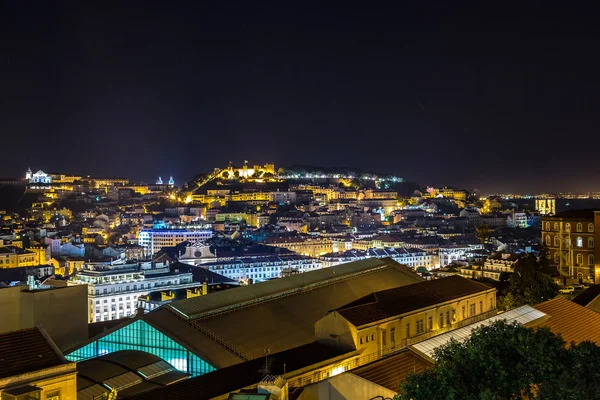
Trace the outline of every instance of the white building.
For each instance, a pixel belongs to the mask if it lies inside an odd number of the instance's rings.
[[[515,263],[518,261],[519,257],[517,254],[505,253],[495,253],[490,256],[485,260],[483,269],[484,277],[498,281],[500,280],[500,274],[503,272],[510,273],[514,272]]]
[[[75,285],[84,284],[88,285],[88,314],[90,323],[118,319],[135,314],[137,305],[138,297],[145,295],[152,291],[161,290],[171,290],[199,286],[193,282],[192,273],[185,273],[171,272],[167,265],[147,262],[138,264],[102,265],[85,264],[83,270],[78,273],[67,285]]]
[[[468,244],[466,245],[456,245],[440,246],[439,250],[439,254],[440,264],[442,267],[452,263],[454,261],[466,260],[466,253],[473,251],[471,250],[483,249],[483,245],[479,244]]]
[[[424,267],[429,270],[435,267],[435,256],[421,249],[409,248],[370,248],[366,250],[350,250],[326,254],[318,258],[323,262],[323,267],[327,267],[368,258],[384,258],[389,257],[398,263],[406,265],[414,269],[420,267]]]
[[[52,176],[49,175],[40,170],[33,174],[30,168],[27,169],[25,179],[29,181],[29,183],[52,183]]]
[[[186,253],[177,261],[206,269],[236,281],[248,282],[249,278],[256,282],[265,281],[265,280],[282,277],[282,274],[288,273],[293,274],[316,270],[321,268],[322,264],[320,260],[306,256],[297,254],[254,256],[228,257],[219,257],[212,253],[209,246],[201,242],[198,242],[186,248]]]
[[[198,230],[176,229],[144,229],[139,232],[138,240],[138,244],[144,247],[147,255],[154,254],[161,250],[164,247],[172,247],[184,241],[189,241],[193,243],[199,240],[205,240],[211,238],[214,233],[210,230]]]

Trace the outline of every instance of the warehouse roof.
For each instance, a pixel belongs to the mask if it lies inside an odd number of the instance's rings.
[[[372,293],[342,307],[336,311],[356,327],[391,317],[474,294],[495,289],[475,281],[457,276],[422,282]]]
[[[0,378],[3,378],[52,367],[63,365],[69,363],[62,355],[56,346],[45,332],[38,327],[0,334]]]
[[[215,371],[207,374],[196,377],[174,385],[133,397],[146,400],[173,399],[209,399],[259,383],[265,375],[265,355],[262,357]],[[282,375],[286,372],[295,371],[346,354],[347,352],[314,342],[278,353],[269,354],[268,359],[268,373],[272,375]]]
[[[169,304],[147,314],[138,316],[124,324],[140,319],[171,338],[211,365],[218,369],[263,356],[265,347],[269,347],[273,353],[297,347],[315,341],[314,324],[331,310],[353,301],[372,292],[420,282],[421,278],[409,268],[388,259],[373,260],[351,263],[215,293]],[[104,336],[124,327],[124,325],[102,332]],[[191,317],[183,313],[181,309],[189,310]]]
[[[536,305],[535,308],[548,315],[550,317],[540,322],[539,326],[547,327],[556,334],[560,334],[569,346],[573,342],[577,344],[586,341],[591,341],[600,345],[600,314],[564,298],[559,297]]]
[[[420,373],[432,366],[432,363],[414,352],[407,349],[396,354],[381,359],[360,367],[351,371],[351,373],[382,386],[395,392],[399,392],[399,385],[405,381],[407,376],[412,373]]]
[[[205,296],[173,302],[169,306],[186,317],[192,319],[211,316],[220,312],[227,312],[259,302],[313,290],[318,287],[348,280],[365,273],[386,269],[390,263],[398,264],[388,259],[368,259],[349,263],[274,280],[254,284],[227,291],[216,293],[210,296]],[[406,273],[408,283],[419,282],[420,278],[407,267],[397,269]]]

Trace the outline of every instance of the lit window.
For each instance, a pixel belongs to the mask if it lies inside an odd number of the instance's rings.
[[[583,247],[583,241],[582,237],[577,237],[576,242],[577,247]]]

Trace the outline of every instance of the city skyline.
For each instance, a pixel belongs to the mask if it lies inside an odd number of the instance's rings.
[[[591,153],[598,143],[595,92],[600,84],[596,72],[599,57],[588,50],[593,44],[593,12],[521,5],[518,13],[489,4],[469,8],[444,5],[410,4],[387,9],[311,7],[199,4],[185,8],[150,2],[147,7],[43,4],[31,10],[5,5],[3,15],[10,16],[0,70],[4,76],[0,126],[8,148],[24,150],[7,152],[0,175],[15,176],[28,164],[59,171],[85,170],[92,175],[116,175],[125,170],[135,181],[148,180],[167,172],[180,181],[232,159],[266,160],[281,165],[301,164],[360,167],[393,173],[419,183],[477,188],[487,192],[530,191],[596,191],[589,179],[599,172]],[[555,146],[568,137],[588,141],[575,152],[559,152]]]

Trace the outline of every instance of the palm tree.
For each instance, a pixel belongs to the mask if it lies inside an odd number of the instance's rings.
[[[483,224],[476,227],[476,236],[484,248],[487,241],[488,240],[490,231],[488,226],[484,224]],[[485,256],[482,257],[481,274],[481,279],[483,282],[483,268],[485,261]]]

